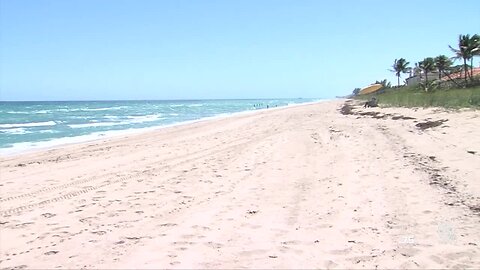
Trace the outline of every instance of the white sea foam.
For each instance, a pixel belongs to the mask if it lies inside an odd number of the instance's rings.
[[[9,111],[5,113],[12,114],[28,114],[32,112],[22,111]]]
[[[81,108],[75,110],[86,111],[103,111],[114,110],[118,110],[126,108],[126,106],[115,106],[117,107],[112,107],[96,108]]]
[[[10,128],[27,127],[32,127],[49,126],[53,126],[57,124],[53,121],[48,121],[46,122],[41,122],[23,123],[5,124],[0,124],[0,128]]]
[[[119,110],[127,107],[123,106],[116,106],[118,107],[113,107],[95,108],[61,108],[54,110],[56,111],[63,112],[67,112],[84,111],[102,111],[115,110]]]
[[[50,134],[55,133],[59,133],[59,131],[53,130],[41,130],[37,132],[42,133],[46,133]]]
[[[126,125],[135,124],[155,121],[163,119],[160,114],[154,114],[156,115],[134,116],[130,116],[126,117],[130,120],[114,122],[96,122],[99,120],[92,120],[90,123],[76,124],[67,125],[71,128],[80,128],[101,127],[111,126]],[[110,115],[109,119],[110,118],[114,119],[114,117]]]
[[[36,111],[33,113],[38,114],[44,114],[52,112],[49,110],[38,110],[40,111]]]
[[[137,123],[150,122],[162,119],[165,119],[161,117],[163,115],[161,114],[152,114],[154,115],[136,116],[128,116],[129,119],[133,119],[129,121],[127,122],[129,123]]]
[[[8,129],[1,129],[0,132],[8,134],[16,135],[20,135],[30,133],[32,132],[28,131],[24,128],[10,128]]]
[[[92,123],[76,124],[67,125],[71,128],[75,128],[73,129],[80,128],[85,128],[96,127],[113,126],[125,124],[125,122],[103,122],[101,123],[95,122]]]
[[[117,107],[112,107],[108,108],[87,108],[79,109],[82,111],[100,111],[115,110],[119,108]]]

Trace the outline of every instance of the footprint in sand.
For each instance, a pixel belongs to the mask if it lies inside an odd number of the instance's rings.
[[[50,218],[56,216],[56,214],[49,213],[45,213],[40,216],[42,216],[46,218]]]
[[[193,234],[189,234],[187,235],[182,235],[181,237],[184,239],[190,239],[195,238],[198,236]]]
[[[441,258],[437,256],[433,255],[432,254],[429,258],[433,261],[438,264],[443,264],[444,262],[445,261]]]
[[[260,249],[255,249],[257,250],[249,250],[240,252],[240,256],[245,257],[251,257],[255,255],[263,255],[270,251],[266,250]],[[276,257],[275,255],[271,255],[271,256],[275,256]]]
[[[20,266],[15,266],[11,268],[1,268],[4,269],[10,269],[15,270],[26,269],[29,267],[26,265],[18,265]]]
[[[326,269],[337,268],[338,264],[330,260],[329,260],[325,262],[324,265]]]
[[[416,255],[420,252],[420,249],[415,248],[411,247],[404,247],[406,248],[401,248],[397,249],[397,252],[401,254],[402,256],[407,257],[412,257]]]
[[[351,247],[349,248],[338,250],[332,250],[331,249],[330,254],[337,255],[346,255],[350,253],[352,249]]]
[[[407,261],[401,264],[399,268],[404,269],[409,269],[418,268],[421,266],[418,263],[412,260],[408,260],[410,261]]]
[[[141,239],[143,237],[135,237],[131,236],[133,237],[125,237],[125,239],[130,240],[136,241]]]
[[[170,227],[177,226],[177,224],[173,223],[166,223],[158,225],[160,227]]]
[[[291,241],[286,241],[280,243],[283,245],[297,245],[301,244],[301,242],[296,240],[289,240]]]
[[[219,243],[211,242],[206,242],[208,243],[204,243],[204,245],[211,247],[215,249],[219,249],[223,247],[223,245]]]

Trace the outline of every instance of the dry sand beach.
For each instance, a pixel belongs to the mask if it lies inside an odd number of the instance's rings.
[[[276,109],[162,129],[137,135],[68,146],[39,152],[0,158],[1,205],[0,230],[0,268],[99,268],[103,269],[128,268],[437,268],[480,268],[480,112],[471,110],[451,111],[436,109],[362,108],[353,101],[338,100],[307,105]]]

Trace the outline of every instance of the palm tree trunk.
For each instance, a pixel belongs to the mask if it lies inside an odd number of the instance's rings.
[[[445,73],[447,76],[449,80],[449,81],[453,82],[456,86],[460,88],[462,86],[454,79],[452,79],[449,73]]]
[[[473,76],[473,57],[471,58],[470,69],[470,77],[472,80]]]
[[[426,69],[425,70],[425,91],[428,92],[428,73]]]
[[[401,86],[399,84],[399,80],[400,76],[398,74],[397,79],[397,87]]]
[[[462,58],[464,59],[464,71],[465,75],[464,73],[465,86],[466,88],[467,83],[467,79],[468,69],[467,60],[466,58]]]

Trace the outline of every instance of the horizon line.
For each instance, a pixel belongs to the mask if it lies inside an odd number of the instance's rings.
[[[73,100],[17,100],[0,100],[0,102],[95,102],[116,101],[197,101],[220,100],[263,100],[280,99],[278,100],[287,99],[325,99],[327,98],[313,97],[292,97],[290,98],[211,98],[203,99],[199,98],[189,99],[95,99]]]

